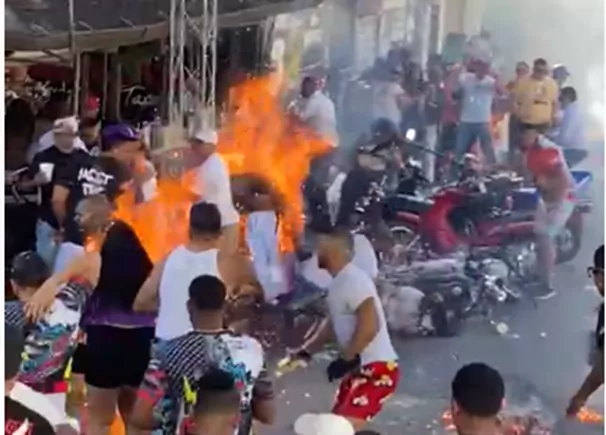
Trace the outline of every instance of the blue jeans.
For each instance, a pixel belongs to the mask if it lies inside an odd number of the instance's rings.
[[[38,219],[36,226],[36,252],[42,257],[49,267],[52,267],[54,263],[58,248],[54,238],[55,229],[46,222]]]
[[[457,139],[455,154],[456,159],[460,162],[464,155],[469,152],[470,148],[477,139],[480,143],[481,148],[485,159],[488,164],[492,164],[496,163],[495,153],[492,144],[492,133],[489,123],[465,123],[461,122],[458,126]]]

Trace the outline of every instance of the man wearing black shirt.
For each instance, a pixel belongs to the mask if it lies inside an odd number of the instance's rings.
[[[571,399],[567,409],[567,416],[571,418],[575,417],[579,411],[585,404],[591,395],[604,384],[604,304],[602,303],[599,313],[596,327],[593,346],[595,350],[591,359],[592,369],[585,379],[581,387]],[[603,299],[604,293],[604,245],[602,245],[594,253],[593,267],[588,267],[588,273],[593,280],[600,295]]]
[[[54,272],[61,271],[70,260],[83,251],[83,235],[75,218],[76,205],[84,198],[100,194],[106,196],[111,203],[125,190],[132,179],[132,168],[141,151],[141,145],[138,134],[132,127],[124,124],[117,124],[105,128],[102,133],[102,139],[104,146],[108,151],[97,157],[90,156],[62,171],[55,183],[52,200],[53,208],[57,217],[62,224],[61,229],[63,240],[58,252],[54,267]]]
[[[43,257],[47,264],[52,265],[56,251],[55,234],[59,227],[58,221],[51,204],[51,200],[53,193],[53,187],[64,171],[68,171],[70,167],[79,165],[88,158],[87,152],[74,147],[74,139],[77,133],[77,125],[73,119],[68,118],[56,122],[53,128],[54,138],[54,145],[36,154],[30,167],[30,180],[21,184],[25,186],[41,186],[41,203],[38,209],[38,220],[36,228],[36,250]]]
[[[39,414],[33,411],[22,404],[14,400],[9,397],[11,391],[14,387],[21,362],[21,354],[24,348],[24,340],[21,331],[15,328],[5,324],[5,430],[5,435],[19,434],[38,435],[45,435],[56,434],[50,423]]]

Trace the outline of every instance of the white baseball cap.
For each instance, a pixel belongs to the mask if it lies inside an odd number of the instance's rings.
[[[354,428],[348,420],[341,416],[334,414],[304,414],[297,419],[294,425],[294,430],[297,435],[354,435],[355,433]]]
[[[201,142],[209,144],[217,145],[218,141],[218,135],[216,131],[212,130],[200,130],[193,135],[193,138]]]
[[[78,120],[74,117],[68,117],[64,118],[61,118],[54,121],[53,126],[53,132],[61,134],[76,134],[78,131]]]

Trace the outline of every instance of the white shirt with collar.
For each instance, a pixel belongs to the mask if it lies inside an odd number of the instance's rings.
[[[194,192],[200,195],[200,200],[212,203],[216,205],[221,215],[222,222],[222,226],[234,225],[239,223],[239,215],[233,203],[229,170],[225,162],[218,153],[213,153],[196,170],[194,188]]]
[[[335,148],[338,144],[338,137],[336,121],[336,112],[334,104],[330,98],[321,91],[317,90],[308,98],[302,100],[302,107],[299,115],[302,121],[306,122],[312,129],[324,138],[330,141]]]

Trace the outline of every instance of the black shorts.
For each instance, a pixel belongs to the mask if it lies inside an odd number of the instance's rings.
[[[138,388],[143,378],[149,362],[152,343],[155,331],[153,327],[137,328],[120,328],[109,326],[87,326],[86,330],[87,336],[87,341],[83,351],[82,360],[78,362],[84,370],[86,384],[94,387],[106,389],[113,389],[126,386]]]

